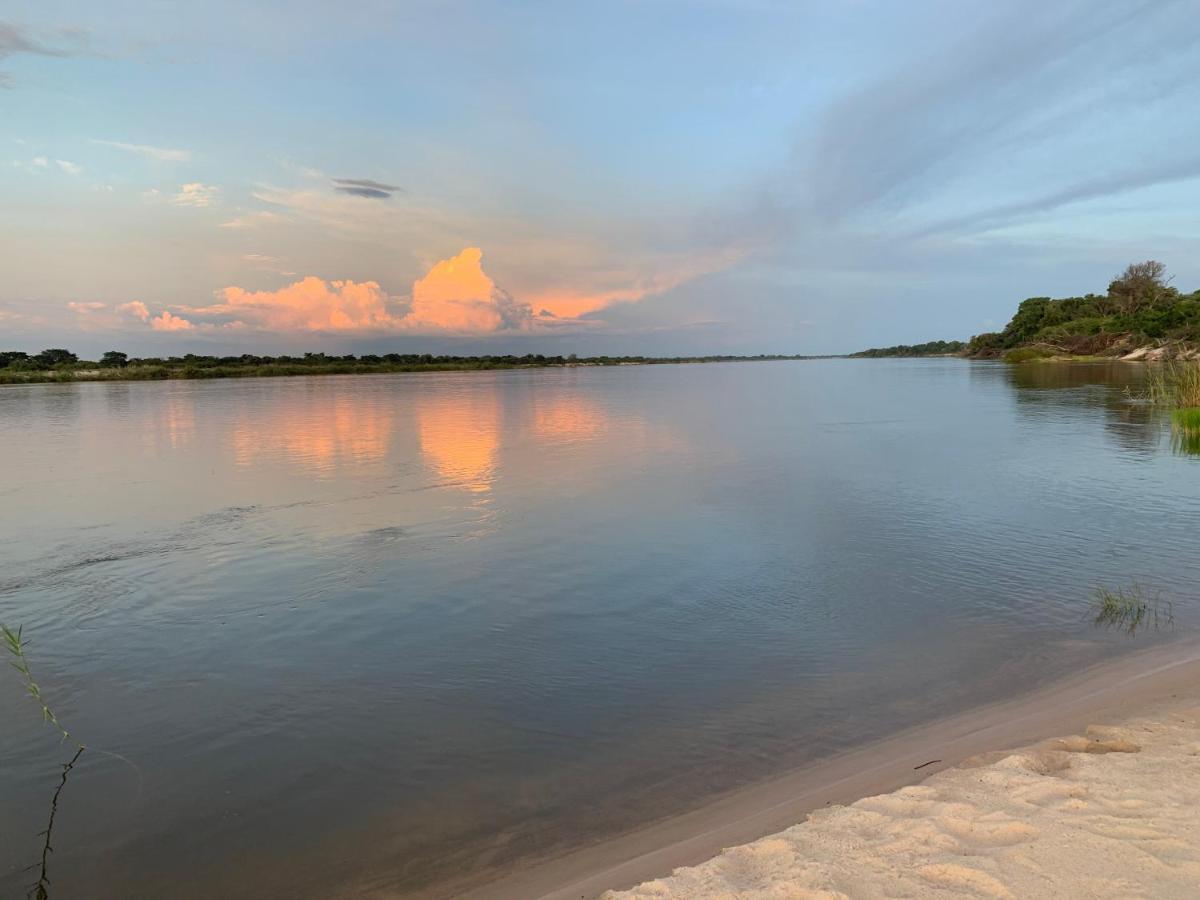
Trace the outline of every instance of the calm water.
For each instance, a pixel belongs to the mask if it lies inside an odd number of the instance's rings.
[[[301,897],[410,892],[589,841],[907,725],[1013,693],[1146,641],[1094,630],[1085,619],[1093,586],[1139,582],[1174,599],[1182,622],[1200,572],[1194,541],[1200,521],[1200,461],[1173,453],[1168,427],[1120,393],[1141,376],[1137,366],[829,361],[177,383],[55,385],[0,388],[0,621],[24,624],[43,689],[62,720],[90,746],[61,795],[51,862],[52,898]],[[69,758],[10,672],[0,679],[0,897],[16,896],[30,883],[61,761]]]

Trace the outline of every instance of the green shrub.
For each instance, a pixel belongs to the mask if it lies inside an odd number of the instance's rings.
[[[1051,349],[1043,347],[1023,347],[1009,350],[1004,353],[1003,358],[1005,362],[1014,363],[1020,363],[1041,360],[1052,357],[1056,355],[1055,351]]]

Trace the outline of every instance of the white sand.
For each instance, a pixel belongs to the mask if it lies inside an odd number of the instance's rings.
[[[1194,694],[1187,699],[1166,700],[1113,727],[1090,726],[1084,734],[966,760],[958,767],[936,773],[920,784],[814,812],[805,823],[726,851],[709,861],[626,891],[605,893],[605,900],[680,898],[799,900],[803,898],[957,897],[1014,898],[1200,898],[1200,704]]]

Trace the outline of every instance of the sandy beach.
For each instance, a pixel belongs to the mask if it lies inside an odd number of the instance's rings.
[[[1099,665],[1030,694],[919,728],[759,786],[724,797],[696,811],[517,873],[464,895],[512,898],[643,900],[667,898],[814,898],[908,896],[1047,897],[1195,897],[1200,883],[1200,646],[1177,641]]]
[[[1005,898],[1064,897],[1195,897],[1200,889],[1200,698],[1192,696],[1159,704],[1142,716],[1010,751],[1000,751],[973,758],[922,783],[812,814],[804,824],[726,851],[709,861],[626,891],[605,893],[605,900],[662,900],[666,898],[769,898],[786,900],[912,896]]]

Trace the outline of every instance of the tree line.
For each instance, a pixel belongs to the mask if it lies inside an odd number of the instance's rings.
[[[958,340],[940,340],[913,345],[898,345],[880,348],[873,348],[851,354],[852,358],[909,357],[915,357],[959,354],[966,349],[966,343]]]
[[[137,357],[115,350],[106,352],[97,360],[82,359],[75,353],[63,348],[50,348],[37,353],[18,351],[0,351],[0,381],[71,380],[76,377],[106,379],[204,378],[258,375],[326,374],[517,368],[567,366],[604,366],[796,359],[805,357],[764,354],[753,356],[719,355],[686,357],[544,355],[540,354],[510,355],[362,354],[327,354],[323,352],[307,352],[300,356],[246,354],[227,356],[190,354],[166,357]]]

